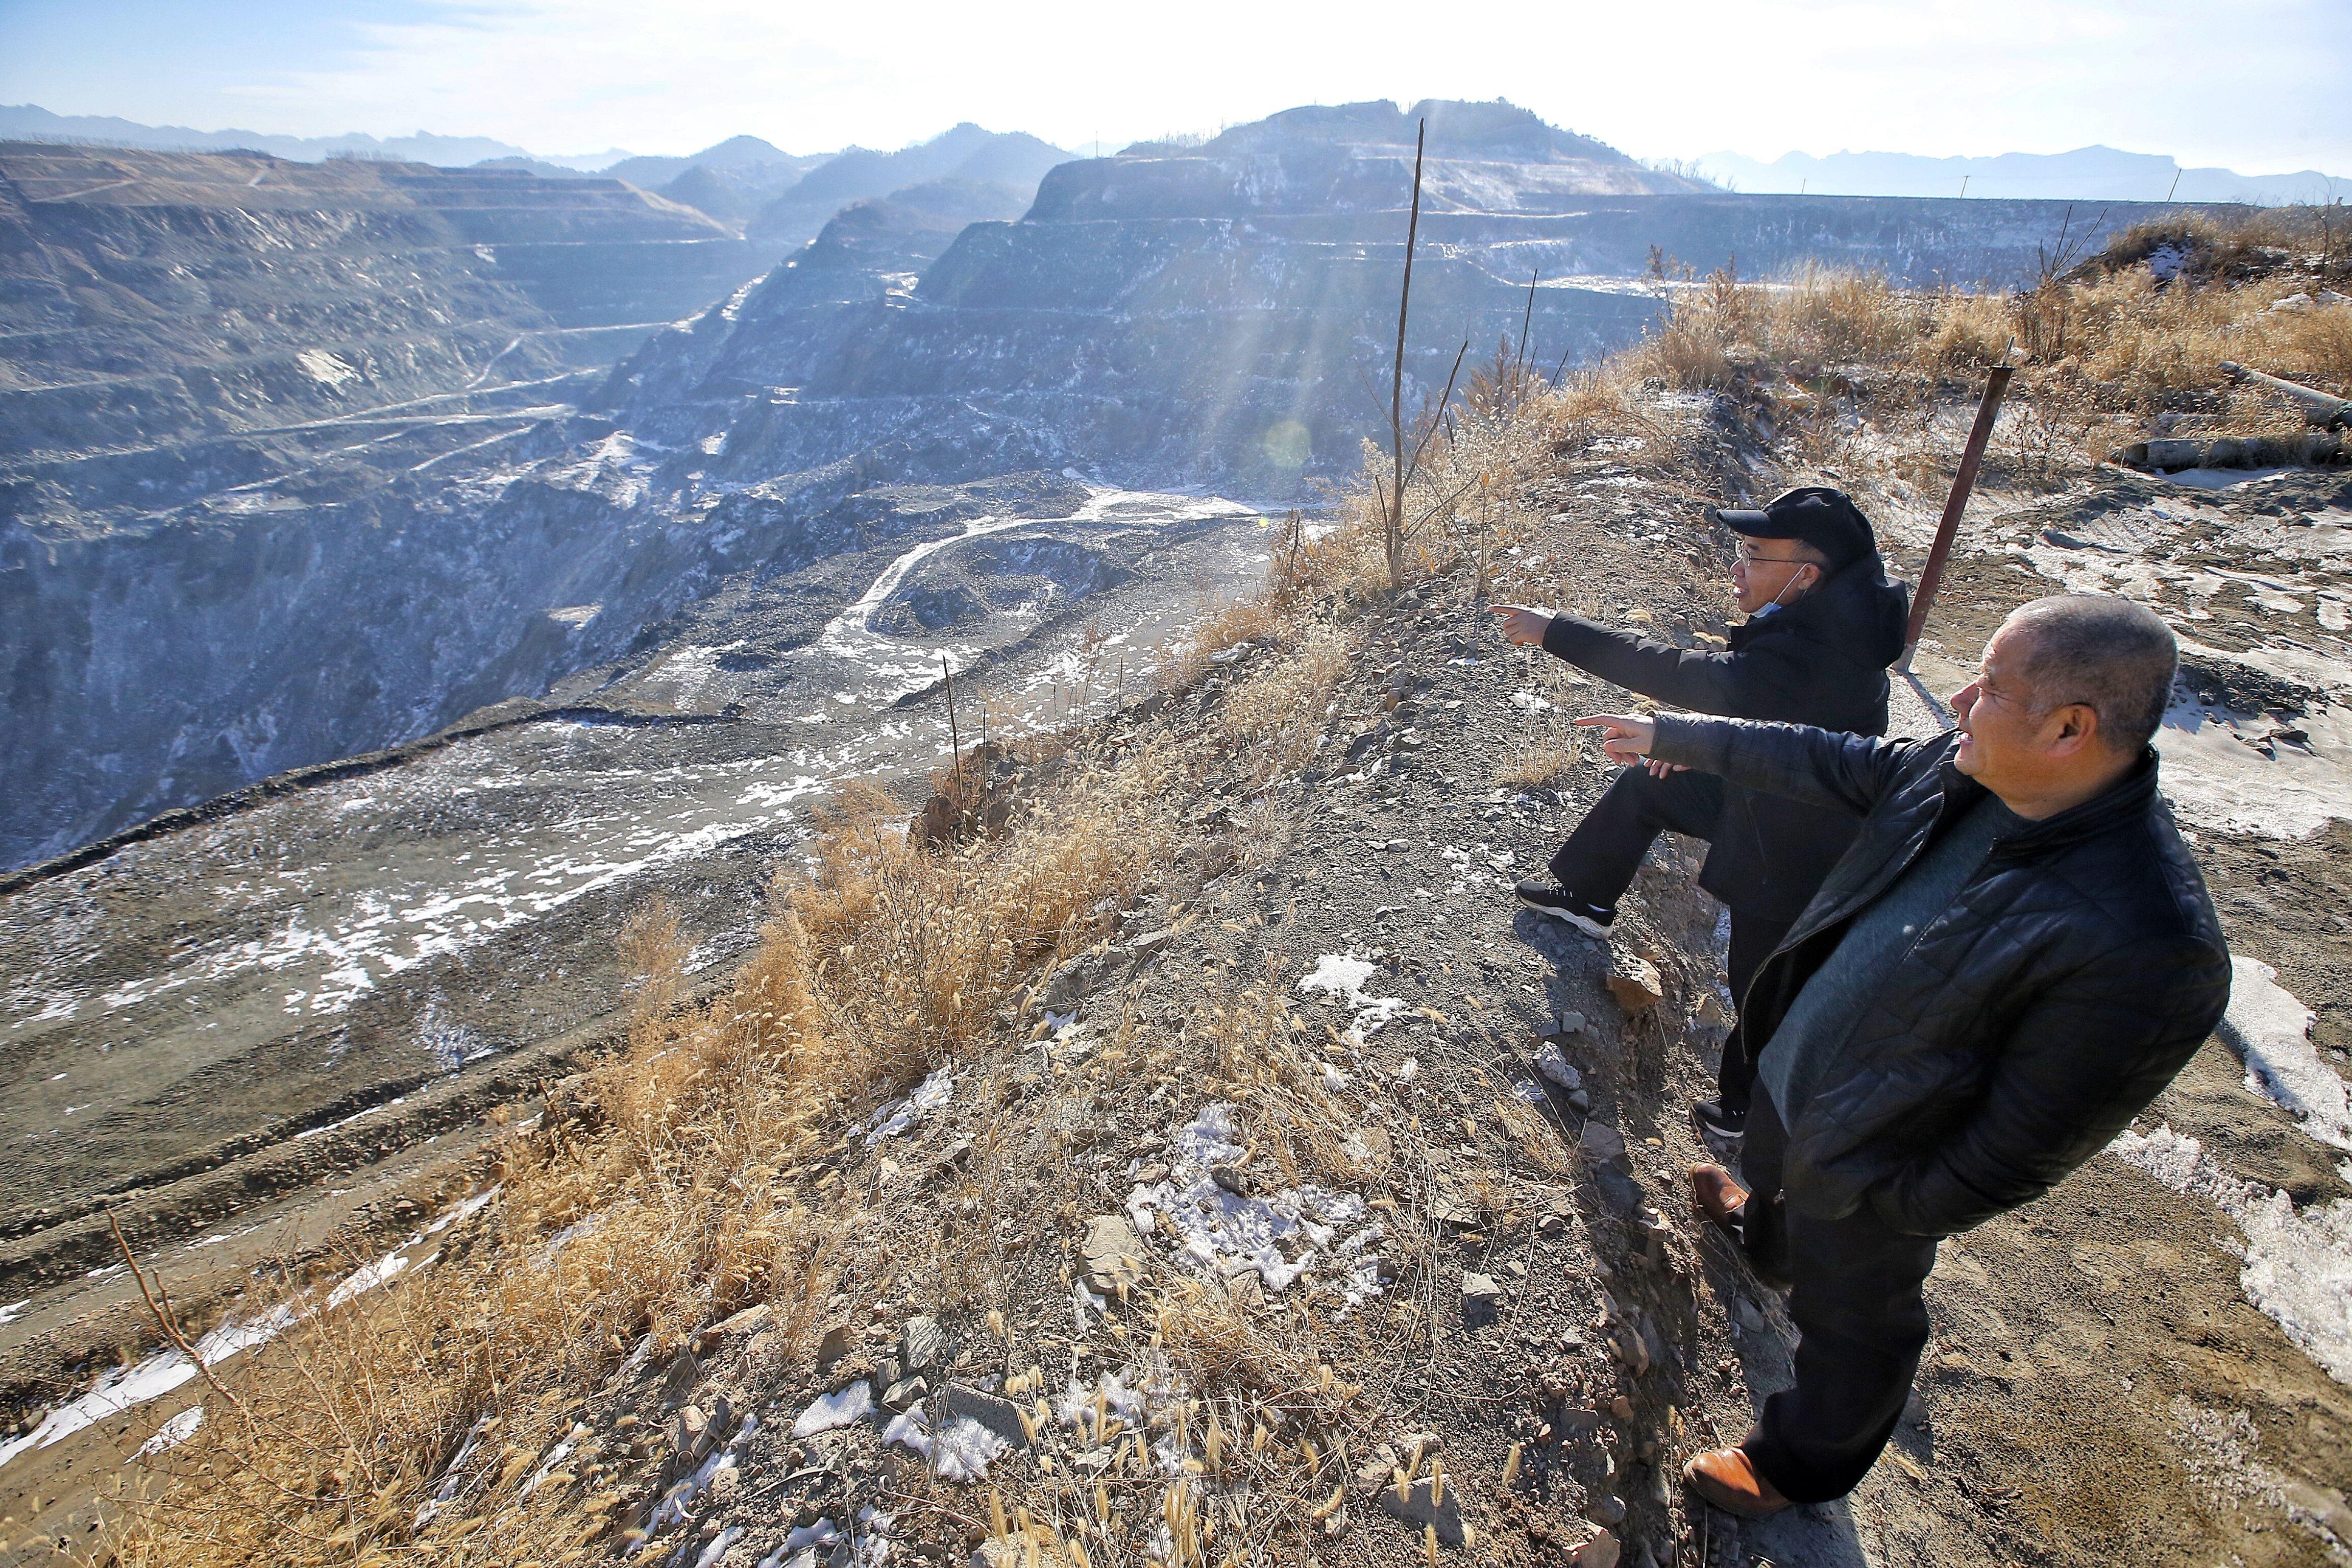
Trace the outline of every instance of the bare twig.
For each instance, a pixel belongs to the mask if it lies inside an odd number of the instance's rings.
[[[1391,428],[1392,485],[1384,541],[1391,591],[1402,586],[1402,519],[1405,468],[1402,412],[1402,382],[1409,310],[1412,259],[1416,243],[1426,125],[1425,118],[1419,123],[1407,246],[1405,253],[1391,388]]]
[[[110,1229],[150,1312],[169,1342],[187,1359],[209,1385],[251,1423],[251,1413],[241,1399],[229,1390],[213,1373],[180,1329],[169,1307],[167,1293],[159,1304],[157,1292],[163,1289],[159,1273],[152,1291],[131,1248],[112,1209],[106,1210]]]
[[[1523,372],[1532,316],[1532,308],[1540,274],[1539,268],[1531,270],[1531,278],[1522,326],[1513,366],[1513,380],[1515,394]]]
[[[1441,425],[1464,358],[1470,342],[1465,338],[1449,374],[1449,378],[1435,411],[1430,417],[1428,426],[1420,437],[1406,472],[1406,484],[1410,483],[1428,444]]]

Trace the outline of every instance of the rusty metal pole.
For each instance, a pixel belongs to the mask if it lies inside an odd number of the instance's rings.
[[[1956,536],[1958,525],[1971,491],[1994,422],[2014,369],[2005,362],[1992,368],[1939,522],[1938,529],[1915,593],[1903,653],[1894,668],[1907,673]]]

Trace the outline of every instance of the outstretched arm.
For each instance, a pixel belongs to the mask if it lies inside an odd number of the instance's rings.
[[[1766,690],[1786,688],[1790,672],[1765,670],[1754,654],[1690,650],[1613,628],[1582,617],[1518,605],[1495,605],[1489,609],[1503,619],[1503,634],[1515,644],[1538,644],[1549,653],[1614,684],[1651,699],[1701,712],[1739,716],[1759,712]]]
[[[1605,728],[1604,752],[1622,763],[1661,761],[1715,773],[1748,787],[1861,816],[1890,790],[1916,743],[1858,736],[1806,726],[1728,720],[1699,720],[1665,716],[1595,715],[1575,721],[1576,724]]]

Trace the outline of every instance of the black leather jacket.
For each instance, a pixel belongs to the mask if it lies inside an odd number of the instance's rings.
[[[2104,794],[2002,841],[1885,980],[1790,1127],[1783,1187],[1791,1205],[1825,1219],[1846,1216],[1865,1202],[1897,1230],[1948,1236],[2036,1198],[2112,1141],[2170,1081],[2221,1018],[2230,989],[2230,957],[2200,874],[2158,793],[2155,752]],[[1957,736],[1888,742],[1798,726],[1660,718],[1654,755],[1862,818],[1857,837],[1740,1001],[1753,1038],[1766,1040],[1855,916],[1986,792],[1951,765]]]
[[[1908,610],[1907,590],[1886,580],[1880,560],[1874,554],[1851,564],[1793,605],[1731,628],[1727,652],[1686,650],[1571,616],[1555,616],[1542,641],[1547,651],[1619,686],[1660,701],[1703,713],[1814,725],[1868,735],[1883,735],[1888,722],[1888,665],[1901,653]],[[1851,816],[1802,803],[1758,795],[1731,781],[1703,869],[1700,885],[1740,913],[1781,923],[1796,918],[1853,837]]]

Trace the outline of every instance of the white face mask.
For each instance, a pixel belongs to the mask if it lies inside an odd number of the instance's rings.
[[[1750,618],[1761,618],[1786,607],[1783,598],[1795,584],[1796,576],[1801,574],[1792,574],[1792,575],[1772,600],[1759,607]]]

